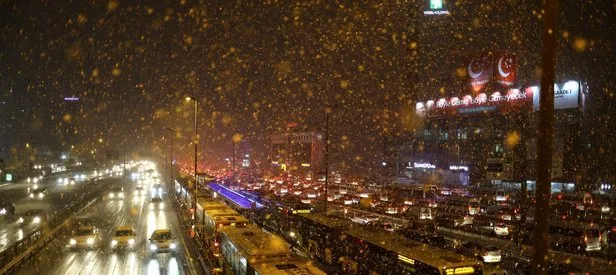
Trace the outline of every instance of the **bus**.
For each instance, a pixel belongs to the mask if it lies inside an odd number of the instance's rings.
[[[360,226],[352,226],[346,221],[339,218],[324,215],[319,213],[301,215],[303,221],[297,223],[299,233],[302,237],[302,242],[308,244],[310,255],[328,264],[340,274],[439,274],[447,275],[452,274],[482,274],[483,268],[481,262],[474,258],[460,255],[450,251],[426,245],[420,242],[414,241],[392,232],[364,228]]]
[[[439,202],[438,208],[441,208],[444,212],[452,214],[452,213],[461,214],[476,215],[480,214],[481,209],[480,206],[480,200],[476,198],[462,197],[451,197],[440,203]]]
[[[277,274],[306,274],[325,275],[325,273],[315,266],[307,259],[296,256],[291,249],[289,244],[276,235],[265,232],[255,225],[248,225],[245,227],[230,227],[222,228],[220,234],[221,244],[221,251],[223,263],[223,270],[224,274],[258,275]]]
[[[427,206],[412,206],[404,213],[407,218],[423,220],[432,220],[434,216],[433,213],[433,209]]]
[[[602,235],[600,227],[596,224],[569,220],[552,220],[549,225],[550,245],[555,250],[571,252],[577,253],[582,252],[598,251],[601,250],[601,243]],[[534,224],[531,223],[527,225],[529,234],[532,234]]]
[[[215,257],[219,257],[219,233],[222,228],[231,227],[246,227],[250,222],[249,220],[234,210],[229,208],[222,208],[220,209],[216,209],[206,210],[204,213],[204,228],[205,236],[204,241],[210,248],[212,253]]]
[[[550,242],[553,247],[558,250],[573,251],[597,251],[601,250],[601,239],[602,235],[599,227],[594,224],[574,221],[560,221],[557,220],[550,222],[549,229],[550,237]]]

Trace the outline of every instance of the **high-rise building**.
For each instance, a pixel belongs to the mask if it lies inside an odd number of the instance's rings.
[[[303,175],[319,172],[319,169],[322,169],[324,164],[324,138],[321,134],[314,132],[294,132],[290,130],[288,132],[275,134],[271,136],[271,153],[272,167],[275,172],[280,172],[284,171],[292,174]]]

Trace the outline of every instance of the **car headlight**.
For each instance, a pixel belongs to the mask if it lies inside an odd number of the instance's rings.
[[[29,195],[30,198],[33,198],[34,196],[33,192],[32,194],[31,192]]]
[[[114,198],[115,196],[115,194],[111,193],[109,195],[110,198]]]
[[[0,214],[4,215],[5,213],[6,215],[6,211],[7,212],[5,208],[1,208],[3,209],[0,209]]]
[[[69,245],[76,245],[76,240],[74,239],[70,239],[69,243],[71,244]]]
[[[33,218],[33,223],[40,223],[41,222],[41,218],[37,216]]]
[[[152,251],[156,251],[157,247],[156,245],[152,244],[151,243],[150,248]]]
[[[88,238],[86,242],[87,242],[88,245],[90,245],[94,244],[94,239],[92,238]]]
[[[134,239],[129,239],[128,242],[129,245],[134,245],[134,241],[135,243]]]
[[[38,196],[39,198],[43,198],[44,196],[44,194],[43,193],[39,193]]]
[[[19,223],[23,223],[24,221],[23,217],[20,217],[17,222]]]
[[[123,198],[124,196],[124,194],[123,193],[119,193],[118,196],[119,198]]]
[[[175,243],[171,243],[169,247],[171,249],[176,249],[176,244]]]
[[[112,240],[111,245],[112,247],[117,245],[117,241],[116,240]]]

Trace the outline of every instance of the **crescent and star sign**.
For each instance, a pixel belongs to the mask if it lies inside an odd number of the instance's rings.
[[[473,72],[472,67],[472,66],[474,62],[474,58],[468,66],[467,69],[470,77],[474,79],[480,77],[482,75],[483,71],[483,69],[478,73]],[[500,71],[500,68],[499,69]]]
[[[504,58],[505,57],[501,57],[498,62],[498,64],[497,66],[499,74],[503,77],[507,77],[509,76],[511,72],[507,72],[503,71],[502,66],[503,65],[501,65]]]

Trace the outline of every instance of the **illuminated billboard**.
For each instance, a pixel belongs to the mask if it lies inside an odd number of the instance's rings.
[[[580,82],[576,81],[569,81],[559,84],[554,84],[554,109],[558,110],[561,109],[572,109],[580,107],[580,101],[581,87]],[[533,110],[539,110],[540,106],[540,88],[537,86],[533,86],[528,88],[525,90],[530,90],[533,94]]]
[[[423,10],[424,15],[446,15],[450,13],[447,9],[447,0],[424,0],[424,12]]]
[[[430,100],[423,102],[417,102],[415,107],[417,116],[422,117],[447,116],[469,114],[485,113],[498,111],[503,112],[525,108],[529,108],[534,97],[533,91],[528,89],[523,92],[518,89],[511,89],[506,92],[495,92],[489,95],[482,93],[475,96],[467,95],[461,97],[441,98],[437,100]]]
[[[511,87],[515,85],[517,77],[517,71],[516,56],[510,53],[506,52],[498,52],[495,57],[493,66],[494,72],[495,82],[502,87]]]
[[[493,65],[493,57],[489,54],[481,54],[472,58],[466,67],[469,78],[469,83],[472,88],[472,92],[479,92],[483,90],[492,81],[493,77],[492,71]]]

